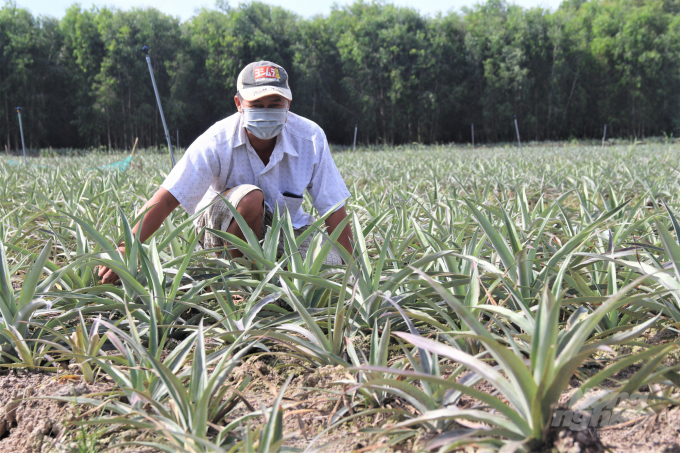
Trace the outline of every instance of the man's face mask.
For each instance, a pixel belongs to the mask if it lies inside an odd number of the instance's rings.
[[[287,108],[256,108],[250,109],[246,108],[242,108],[242,113],[246,129],[258,138],[265,140],[274,138],[281,132],[286,121],[288,110]]]

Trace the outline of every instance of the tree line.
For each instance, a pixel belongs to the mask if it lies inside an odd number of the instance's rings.
[[[238,72],[249,62],[262,59],[278,62],[287,69],[294,98],[291,110],[322,125],[331,143],[350,144],[357,124],[359,144],[470,142],[472,122],[477,142],[511,141],[515,134],[513,115],[517,115],[523,140],[552,140],[601,136],[604,123],[612,136],[633,137],[678,133],[680,122],[680,0],[567,0],[555,11],[515,6],[502,0],[490,0],[459,12],[425,16],[412,9],[377,1],[357,1],[349,6],[335,7],[329,15],[304,19],[287,10],[255,1],[234,7],[219,1],[215,9],[203,9],[185,22],[154,9],[69,8],[62,19],[34,15],[10,2],[0,10],[0,96],[5,119],[0,122],[0,139],[7,149],[21,149],[15,106],[22,105],[27,147],[130,147],[137,136],[141,146],[164,145],[164,135],[142,47],[150,46],[152,62],[171,136],[185,146],[215,122],[235,112],[233,100]]]

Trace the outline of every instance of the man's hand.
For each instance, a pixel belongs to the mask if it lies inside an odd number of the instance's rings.
[[[112,270],[105,266],[99,266],[98,275],[101,279],[101,284],[112,284],[118,281],[119,279],[118,275],[113,272]],[[123,256],[125,253],[125,247],[121,245],[118,249]]]
[[[143,242],[157,231],[169,214],[179,205],[179,201],[169,192],[165,188],[160,188],[146,204],[141,208],[140,212],[144,212],[148,207],[149,209],[143,220],[143,231],[138,233],[139,223],[134,226],[132,233],[139,237],[140,242]],[[98,276],[102,279],[102,284],[114,283],[120,279],[113,271],[105,266],[99,266]],[[123,245],[118,248],[123,254],[125,250]]]

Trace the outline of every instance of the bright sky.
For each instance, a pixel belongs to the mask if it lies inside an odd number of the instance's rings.
[[[88,10],[93,4],[112,6],[122,9],[128,9],[132,7],[154,7],[170,15],[178,16],[183,20],[192,16],[197,8],[204,7],[214,8],[215,0],[197,0],[193,1],[175,0],[81,0],[80,4]],[[465,6],[473,6],[479,0],[391,0],[393,4],[412,7],[420,11],[420,13],[432,15],[438,12],[446,12],[450,10],[459,10]],[[309,17],[319,14],[328,15],[335,0],[265,0],[266,3],[280,6],[293,11],[304,17]],[[15,0],[18,6],[28,8],[34,15],[47,15],[61,18],[69,6],[76,2],[72,0]],[[545,8],[556,9],[562,0],[514,0],[515,3],[525,7],[541,6]],[[337,3],[341,5],[353,3],[351,0],[338,0]],[[235,7],[238,2],[233,0],[229,3]]]

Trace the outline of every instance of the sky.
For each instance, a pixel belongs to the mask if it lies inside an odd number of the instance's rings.
[[[112,6],[122,9],[128,9],[134,7],[154,7],[167,14],[178,16],[184,21],[194,15],[195,10],[202,7],[214,8],[215,0],[198,0],[192,1],[178,0],[81,0],[79,2],[84,8],[89,9],[93,4],[101,6]],[[352,3],[352,0],[263,0],[267,3],[283,7],[294,12],[303,17],[311,17],[318,14],[328,15],[334,2],[340,5]],[[457,11],[466,6],[471,7],[479,0],[387,0],[397,5],[412,7],[422,14],[433,15],[439,12]],[[34,15],[46,15],[61,18],[69,6],[77,1],[74,0],[16,0],[17,5],[31,10]],[[539,6],[555,10],[562,0],[510,0],[510,2],[526,7]],[[233,6],[238,5],[238,0],[232,0],[228,2]]]

